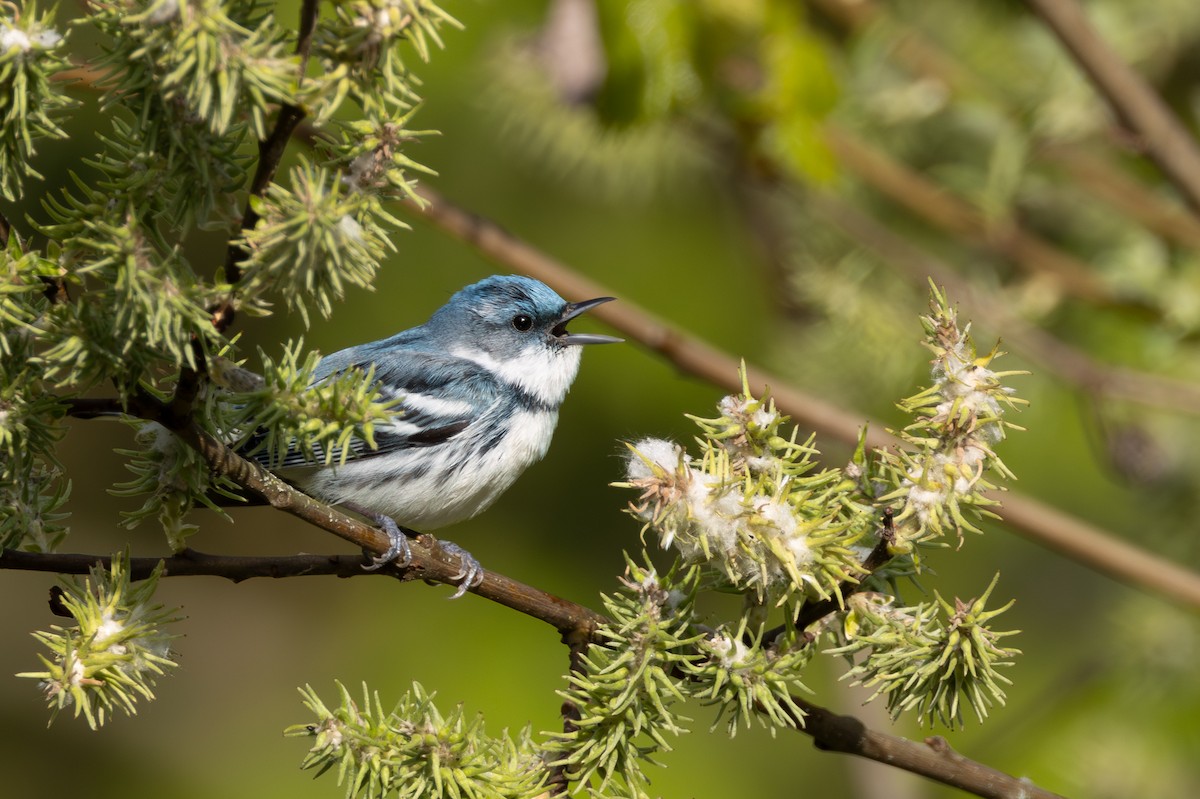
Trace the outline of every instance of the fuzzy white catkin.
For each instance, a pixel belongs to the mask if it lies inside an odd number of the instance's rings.
[[[680,446],[667,439],[647,438],[634,443],[634,450],[628,454],[626,466],[626,476],[630,481],[647,479],[655,476],[654,466],[669,474],[674,473],[680,465],[688,460]]]

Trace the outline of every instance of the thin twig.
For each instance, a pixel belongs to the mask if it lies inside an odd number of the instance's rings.
[[[1193,608],[1200,608],[1200,575],[1141,549],[1132,561],[1123,552],[1129,546],[1114,535],[1035,500],[1010,492],[998,492],[992,496],[1006,507],[1020,510],[1006,515],[1006,526],[1058,552],[1073,552],[1090,567],[1120,581]],[[585,277],[487,219],[456,206],[429,189],[421,189],[424,204],[406,203],[403,208],[475,247],[481,254],[512,269],[535,277],[569,297],[611,296],[615,292]],[[630,301],[600,305],[592,314],[657,353],[682,370],[730,392],[739,392],[738,359],[661,321]],[[761,393],[768,388],[778,407],[806,428],[853,446],[867,417],[840,408],[789,385],[785,379],[747,364],[747,378],[752,391]],[[868,447],[894,446],[900,443],[878,424],[870,424],[867,440]]]
[[[129,557],[129,575],[132,580],[145,580],[161,562],[164,568],[163,576],[215,576],[238,583],[251,578],[284,578],[308,576],[324,576],[353,577],[376,574],[399,576],[398,571],[384,569],[369,571],[362,568],[367,561],[360,555],[309,554],[285,556],[233,556],[209,554],[188,549],[173,555],[161,557]],[[0,569],[4,569],[79,575],[88,574],[91,568],[98,564],[107,569],[111,567],[112,558],[108,556],[72,553],[40,553],[5,550],[0,553]]]
[[[562,640],[569,648],[569,674],[582,675],[585,671],[584,655],[588,647],[595,639],[594,630],[591,634],[583,628],[563,633]],[[563,761],[550,766],[547,787],[549,796],[566,796],[570,791],[568,770],[570,766]],[[565,699],[561,706],[560,713],[562,717],[564,733],[568,735],[578,730],[578,723],[581,718],[581,711],[578,705],[570,699]]]
[[[1193,210],[1200,212],[1200,151],[1191,135],[1157,94],[1097,33],[1079,4],[1073,0],[1025,0],[1031,9],[1042,19],[1113,109],[1116,115],[1138,138],[1141,145],[1164,174],[1179,190]]]
[[[293,132],[306,115],[302,108],[293,104],[283,104],[278,111],[274,127],[266,139],[259,142],[259,158],[250,188],[240,227],[241,232],[253,229],[260,219],[251,200],[263,196],[273,180]],[[320,8],[316,0],[304,0],[300,10],[300,24],[296,52],[300,59],[297,85],[302,85],[307,67],[312,38]],[[241,276],[241,265],[248,256],[248,252],[238,244],[235,236],[226,249],[224,280],[235,287]],[[233,323],[235,313],[233,297],[231,296],[212,310],[212,321],[217,330],[224,331]]]

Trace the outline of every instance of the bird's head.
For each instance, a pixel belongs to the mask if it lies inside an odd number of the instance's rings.
[[[451,353],[478,362],[551,404],[560,403],[577,372],[580,352],[576,345],[618,343],[623,339],[600,334],[568,332],[567,323],[592,308],[615,298],[603,297],[570,304],[542,282],[523,276],[493,276],[461,289],[427,323],[453,344]]]

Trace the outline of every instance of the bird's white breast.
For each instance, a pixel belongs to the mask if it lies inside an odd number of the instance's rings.
[[[342,467],[319,470],[301,485],[304,489],[330,503],[351,502],[392,517],[401,525],[421,531],[435,529],[473,517],[487,508],[531,465],[542,458],[547,451],[557,422],[557,410],[516,411],[510,418],[507,433],[491,448],[483,450],[474,445],[483,437],[474,425],[446,443],[431,447],[422,447],[349,462]],[[426,468],[420,471],[412,468],[418,463]]]

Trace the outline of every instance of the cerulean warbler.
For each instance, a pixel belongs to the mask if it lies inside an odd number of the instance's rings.
[[[492,276],[460,290],[425,323],[381,340],[344,349],[322,358],[314,375],[319,380],[355,367],[366,370],[372,367],[382,398],[398,400],[399,416],[374,430],[375,449],[355,440],[347,461],[313,468],[295,449],[280,463],[270,463],[266,454],[258,456],[269,468],[303,467],[287,474],[305,493],[369,517],[388,534],[391,548],[372,565],[374,569],[394,560],[404,566],[412,556],[403,529],[431,530],[474,517],[492,504],[525,469],[546,455],[557,422],[558,411],[579,369],[582,345],[622,342],[608,335],[568,333],[566,323],[611,297],[569,304],[545,284],[524,276]],[[443,542],[463,563],[457,597],[483,579],[479,562],[458,546]]]

